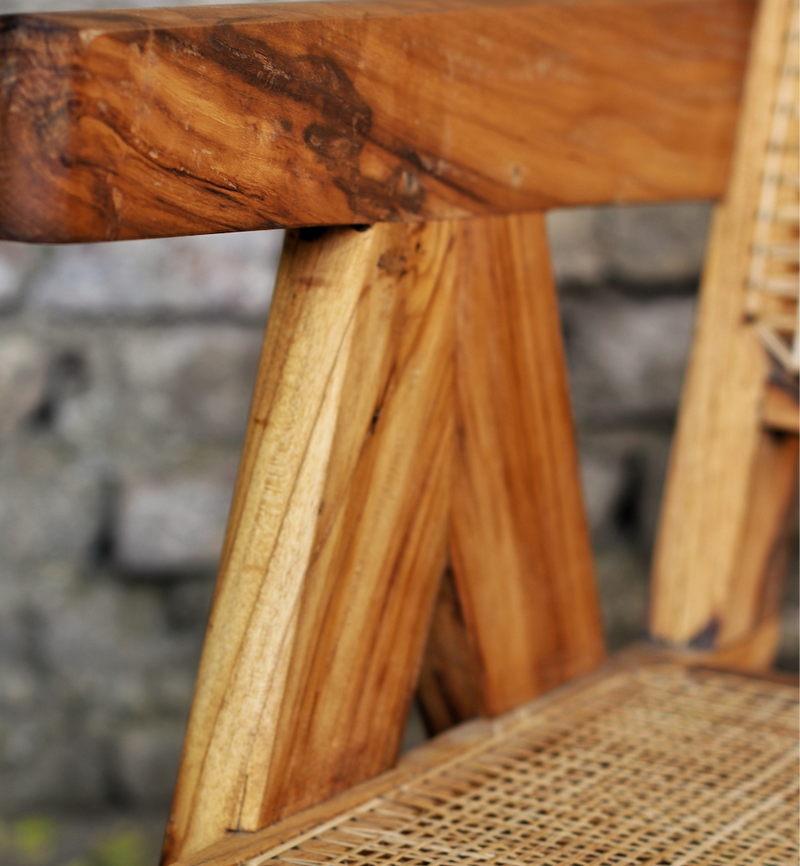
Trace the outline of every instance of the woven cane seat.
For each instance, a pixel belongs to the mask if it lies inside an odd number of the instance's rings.
[[[612,866],[651,864],[723,866],[781,866],[798,863],[798,691],[795,685],[673,664],[660,664],[633,670],[621,670],[537,708],[535,703],[485,727],[483,734],[465,750],[314,828],[246,861],[249,866],[339,864],[350,866],[440,866],[544,864],[551,866]]]

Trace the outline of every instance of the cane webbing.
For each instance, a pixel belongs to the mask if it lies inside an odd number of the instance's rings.
[[[800,260],[798,249],[798,192],[800,185],[798,166],[799,131],[798,100],[800,73],[798,69],[799,49],[798,3],[792,0],[786,6],[786,33],[781,47],[782,59],[775,98],[772,109],[771,127],[761,172],[761,189],[759,205],[755,220],[748,281],[747,309],[760,340],[773,357],[790,372],[797,375],[800,358],[800,345],[798,341],[798,267]]]
[[[265,864],[375,866],[441,866],[545,864],[549,866],[615,866],[651,864],[723,866],[798,864],[797,688],[724,673],[686,669],[673,664],[617,673],[539,712],[522,716],[466,753],[282,846],[250,861],[248,866]]]

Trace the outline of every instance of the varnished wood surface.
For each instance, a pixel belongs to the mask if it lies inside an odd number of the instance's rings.
[[[759,207],[767,150],[773,123],[772,112],[783,61],[792,0],[765,0],[761,8],[748,77],[729,188],[714,217],[699,304],[698,321],[673,449],[655,556],[650,628],[655,637],[673,644],[709,650],[723,648],[732,641],[746,646],[747,630],[757,628],[761,617],[774,618],[774,599],[779,595],[783,575],[775,567],[797,480],[796,443],[779,443],[773,432],[765,431],[763,414],[771,363],[746,315],[746,293],[755,220]]]
[[[439,726],[478,712],[494,716],[601,663],[603,642],[581,496],[557,309],[541,214],[413,224],[380,224],[370,229],[302,230],[289,235],[281,264],[234,502],[167,839],[166,860],[180,859],[236,830],[257,830],[390,767],[397,755],[441,577],[446,578],[430,641],[441,649],[435,673],[451,714]]]
[[[750,488],[743,532],[739,541],[717,642],[722,648],[744,640],[763,622],[772,621],[779,622],[783,596],[783,588],[788,562],[792,524],[796,519],[795,503],[798,485],[798,436],[780,431],[761,435],[752,467]],[[779,636],[776,632],[773,653]]]
[[[476,658],[481,712],[494,716],[598,665],[604,657],[604,644],[587,523],[584,514],[560,323],[542,214],[529,214],[458,222],[459,295],[456,316],[455,374],[457,450],[452,511],[451,560],[469,638]]]
[[[396,758],[418,672],[436,590],[446,561],[453,426],[452,398],[453,288],[449,222],[423,225],[384,224],[365,231],[343,229],[289,234],[282,258],[225,547],[202,658],[165,848],[165,861],[180,859],[224,837],[229,830],[254,830],[388,768]]]
[[[435,606],[417,689],[418,702],[428,732],[438,734],[462,722],[480,716],[483,705],[477,647],[468,634],[462,606],[452,572],[449,567],[442,579]]]
[[[660,200],[718,196],[724,189],[753,7],[750,0],[430,0],[359,1],[96,13],[5,16],[0,22],[0,237],[31,241],[62,242],[165,236],[274,227],[419,220],[538,209],[580,203]]]

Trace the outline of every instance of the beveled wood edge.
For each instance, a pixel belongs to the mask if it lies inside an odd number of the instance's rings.
[[[278,855],[288,845],[295,845],[305,834],[316,833],[330,824],[338,823],[349,813],[355,814],[371,807],[375,800],[393,788],[428,771],[462,759],[472,750],[484,748],[488,738],[502,738],[531,715],[562,703],[584,690],[616,674],[647,666],[680,665],[698,672],[726,673],[783,685],[800,689],[800,677],[790,673],[744,669],[717,653],[681,652],[641,641],[619,651],[599,668],[494,719],[481,718],[465,722],[402,755],[396,767],[322,803],[254,833],[232,833],[225,839],[187,858],[162,866],[238,866],[256,858]]]

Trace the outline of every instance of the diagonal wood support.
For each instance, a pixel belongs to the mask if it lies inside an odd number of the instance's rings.
[[[457,601],[445,584],[436,620],[441,630],[432,633],[421,683],[421,699],[431,726],[437,731],[476,713],[499,714],[599,664],[605,653],[588,532],[583,508],[560,323],[542,214],[530,214],[459,222],[459,267],[455,359],[457,445],[451,532],[451,558],[462,611],[453,614]]]
[[[229,527],[200,669],[165,849],[167,863],[220,839],[229,830],[253,830],[390,766],[398,751],[420,661],[437,583],[445,564],[452,446],[452,253],[448,223],[423,226],[379,225],[361,233],[351,228],[290,233],[282,258]]]
[[[173,862],[222,838],[230,830],[252,831],[322,800],[391,766],[397,757],[442,574],[451,562],[465,623],[450,634],[470,659],[464,686],[484,714],[495,715],[600,662],[603,650],[585,520],[582,511],[561,337],[541,215],[291,232],[282,259],[165,848],[165,862]],[[448,688],[456,669],[441,665],[438,682]]]

